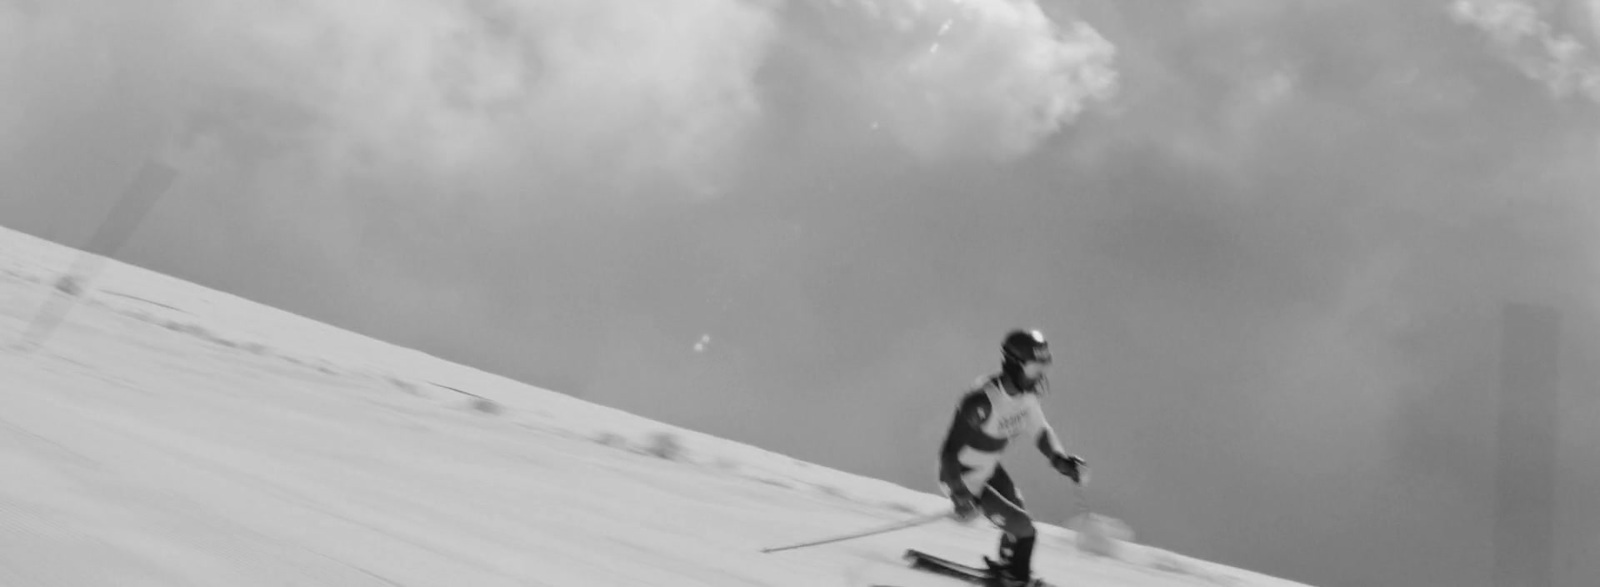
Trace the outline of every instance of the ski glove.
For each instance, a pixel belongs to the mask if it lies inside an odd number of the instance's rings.
[[[979,499],[970,492],[963,489],[954,490],[951,495],[951,499],[954,506],[954,516],[958,521],[965,522],[975,519],[979,515],[980,511]]]
[[[1087,466],[1083,460],[1075,455],[1068,455],[1057,453],[1051,456],[1050,463],[1061,474],[1080,484],[1086,483],[1088,475]]]

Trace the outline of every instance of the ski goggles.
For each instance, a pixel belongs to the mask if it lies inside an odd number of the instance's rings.
[[[1021,356],[1017,356],[1016,359],[1019,363],[1038,363],[1044,365],[1048,365],[1052,364],[1052,356],[1048,347],[1036,347]]]

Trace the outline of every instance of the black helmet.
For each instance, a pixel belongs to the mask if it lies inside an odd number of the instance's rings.
[[[1003,362],[1019,364],[1030,362],[1038,362],[1050,364],[1052,360],[1048,343],[1041,331],[1017,329],[1008,333],[1002,344]]]

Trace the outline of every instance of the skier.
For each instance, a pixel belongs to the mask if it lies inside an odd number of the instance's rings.
[[[967,523],[981,513],[1002,530],[996,561],[985,557],[994,584],[1002,587],[1039,586],[1045,583],[1032,577],[1031,560],[1037,532],[1015,485],[999,461],[1011,442],[1033,440],[1038,449],[1047,456],[1052,467],[1076,483],[1083,483],[1088,471],[1083,459],[1067,453],[1044,415],[1039,395],[1049,388],[1044,371],[1052,363],[1047,341],[1040,331],[1019,329],[1009,332],[1002,342],[1002,369],[999,373],[983,377],[961,399],[940,453],[939,479],[942,489],[954,504],[956,518]]]

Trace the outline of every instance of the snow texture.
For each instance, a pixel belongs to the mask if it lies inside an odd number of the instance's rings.
[[[882,526],[945,508],[945,499],[932,493],[842,472],[578,400],[356,334],[115,261],[83,264],[82,252],[0,228],[0,472],[0,585],[22,587],[323,586],[327,587],[694,586],[950,586],[951,580],[906,569],[898,556],[908,547],[975,561],[993,550],[998,530],[983,523],[942,522],[844,542],[767,554],[759,550]],[[1078,550],[1073,532],[1046,524],[1036,557],[1037,571],[1061,585],[1156,587],[1170,585],[1287,586],[1293,583],[1129,543],[1101,554]],[[95,266],[93,274],[68,274],[74,267]]]

